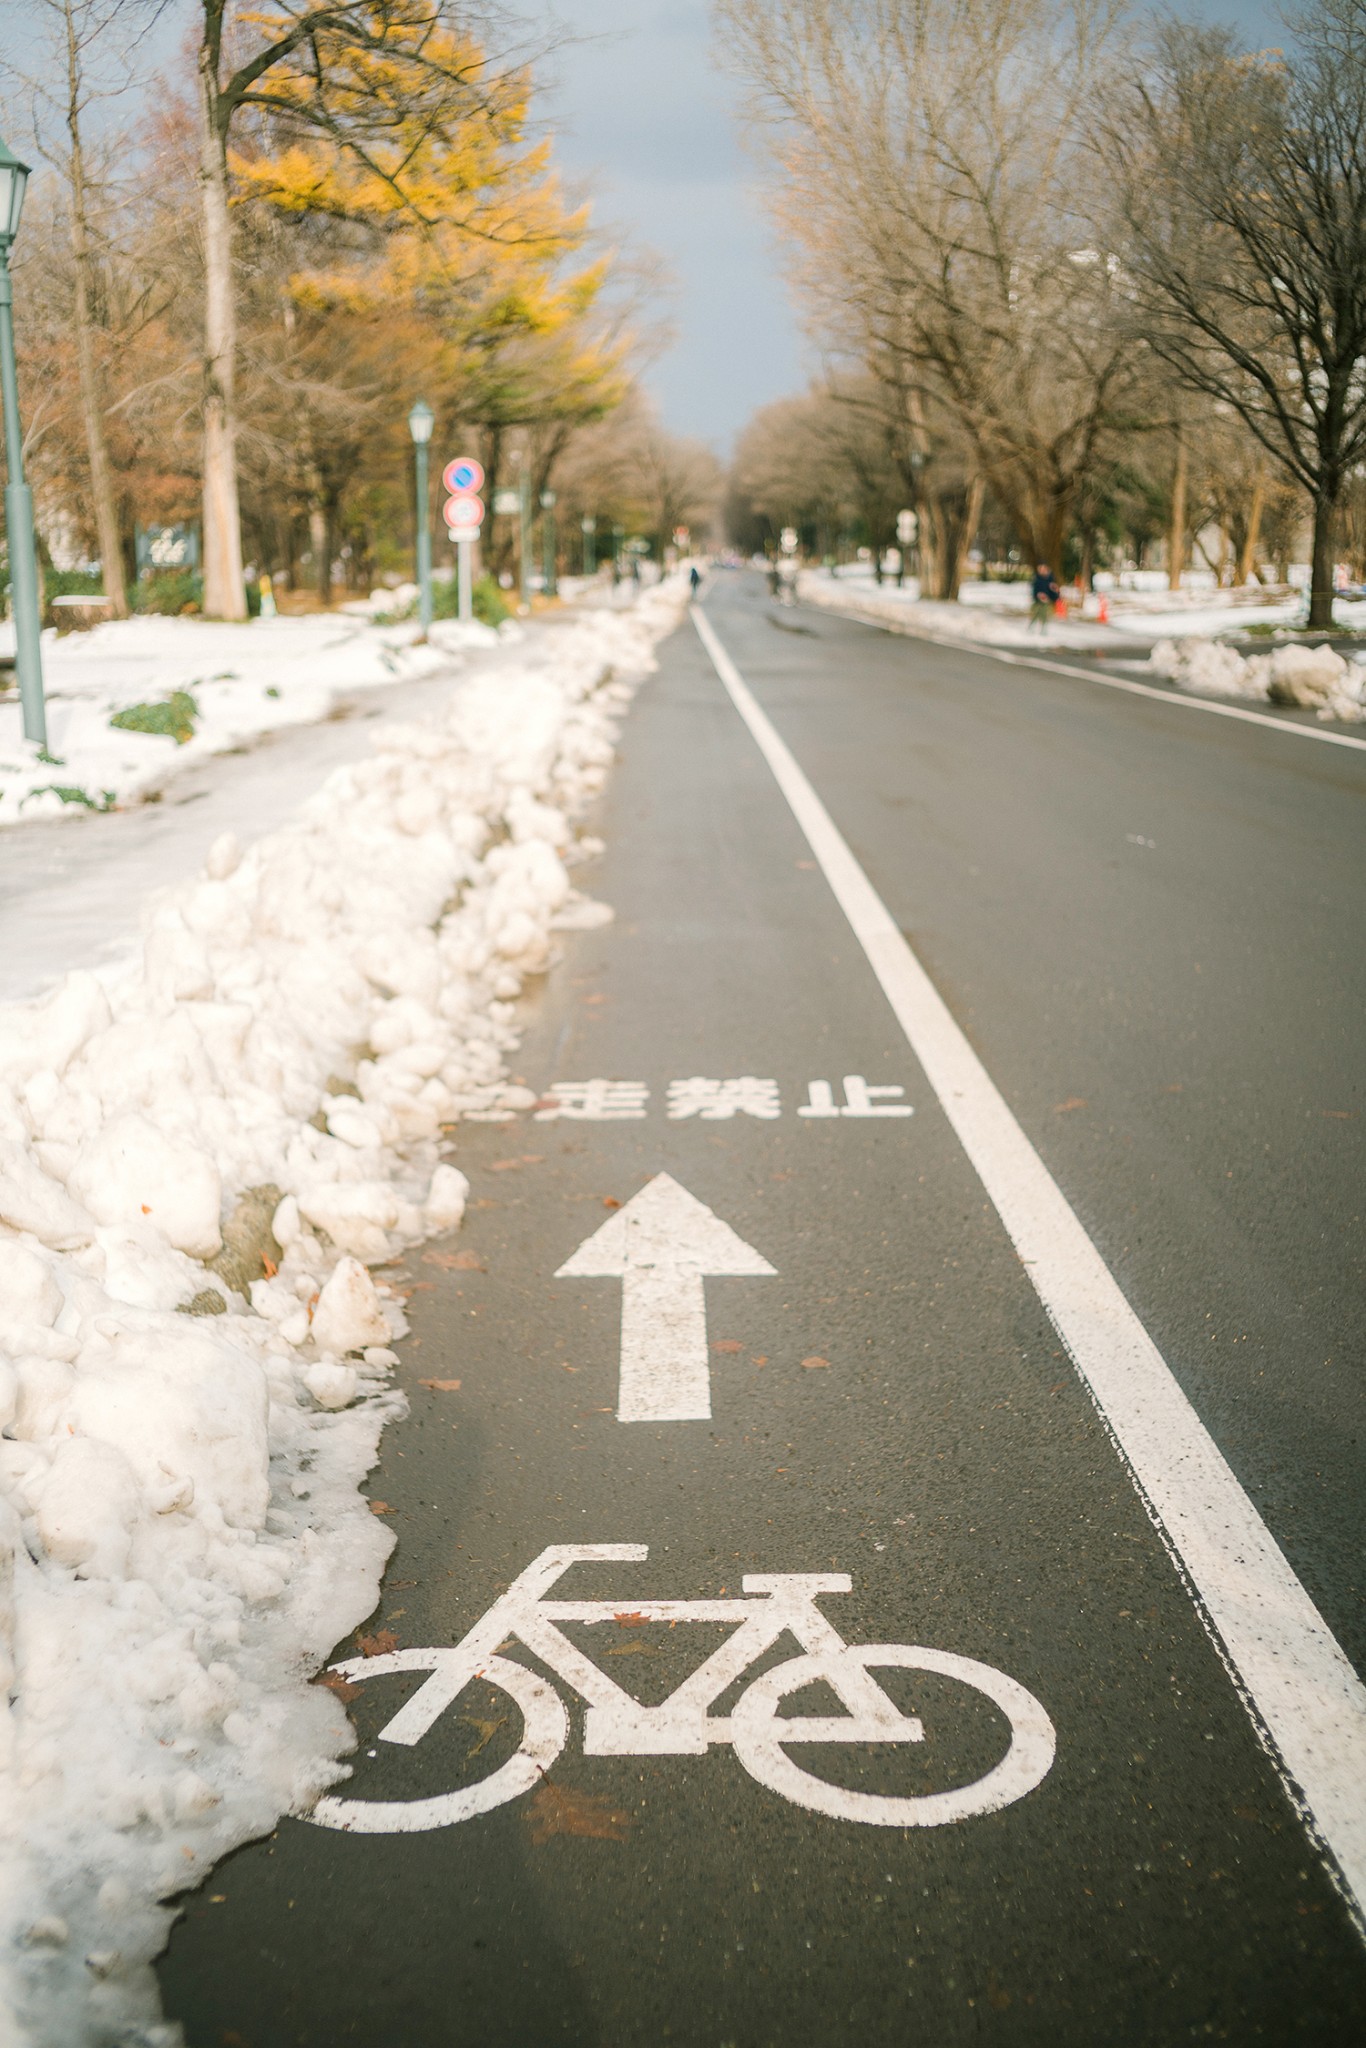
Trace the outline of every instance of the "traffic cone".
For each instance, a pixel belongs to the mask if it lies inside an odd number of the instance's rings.
[[[1109,625],[1109,615],[1108,598],[1103,592],[1099,597],[1097,617],[1098,622],[1103,625]]]

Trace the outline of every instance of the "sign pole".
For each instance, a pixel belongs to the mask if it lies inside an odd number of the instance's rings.
[[[473,619],[472,596],[472,558],[473,540],[469,535],[457,536],[458,614],[460,622],[469,623]]]

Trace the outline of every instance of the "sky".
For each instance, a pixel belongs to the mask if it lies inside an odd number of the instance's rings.
[[[593,187],[595,220],[628,229],[633,242],[663,258],[673,288],[666,310],[676,333],[672,347],[648,370],[645,379],[672,431],[702,437],[723,456],[755,407],[802,387],[814,363],[804,346],[763,211],[756,168],[741,149],[735,115],[737,88],[715,63],[707,0],[558,0],[555,15],[577,40],[554,59],[549,111],[559,131],[556,156],[567,176],[584,179]]]

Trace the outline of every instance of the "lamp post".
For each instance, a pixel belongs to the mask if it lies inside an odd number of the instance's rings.
[[[596,527],[596,518],[592,515],[585,515],[581,521],[581,529],[583,537],[583,572],[586,578],[596,574],[596,549],[595,545]]]
[[[539,499],[542,509],[543,583],[545,595],[551,598],[557,594],[556,569],[556,529],[555,514],[556,494],[550,490],[543,490]]]
[[[40,607],[31,492],[24,479],[12,313],[12,285],[7,256],[18,229],[29,170],[0,139],[0,377],[8,474],[5,501],[11,608],[15,626],[18,681],[22,704],[24,736],[46,750],[46,729],[40,643]]]
[[[424,401],[420,400],[413,405],[408,416],[409,429],[415,447],[417,524],[416,531],[416,561],[419,590],[419,611],[422,639],[427,638],[433,619],[432,569],[429,512],[428,449],[434,425],[434,412]]]

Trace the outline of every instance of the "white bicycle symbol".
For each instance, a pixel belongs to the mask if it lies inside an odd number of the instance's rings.
[[[322,1826],[359,1833],[418,1832],[465,1821],[533,1789],[551,1768],[569,1737],[565,1702],[550,1684],[525,1667],[495,1653],[514,1636],[587,1702],[583,1748],[588,1756],[703,1755],[711,1745],[729,1744],[753,1779],[805,1808],[839,1819],[896,1827],[943,1825],[1001,1809],[1032,1791],[1049,1772],[1057,1748],[1053,1724],[1038,1700],[1016,1681],[979,1661],[920,1646],[846,1643],[815,1605],[818,1596],[851,1591],[852,1579],[844,1574],[745,1575],[740,1598],[641,1601],[625,1617],[633,1622],[739,1624],[725,1642],[660,1705],[644,1706],[614,1683],[559,1628],[562,1623],[604,1624],[623,1619],[622,1601],[548,1599],[553,1583],[578,1562],[644,1562],[646,1545],[555,1545],[542,1552],[454,1648],[414,1648],[340,1663],[332,1669],[351,1683],[398,1672],[426,1671],[431,1675],[379,1733],[388,1744],[416,1745],[475,1678],[502,1688],[520,1709],[524,1731],[518,1750],[480,1783],[435,1797],[390,1802],[323,1797],[308,1817]],[[914,1743],[925,1739],[920,1719],[902,1713],[870,1675],[873,1668],[899,1668],[943,1676],[974,1688],[996,1704],[1010,1724],[1010,1745],[998,1764],[970,1785],[916,1796],[885,1796],[844,1789],[804,1770],[786,1754],[785,1745]],[[713,1716],[708,1709],[788,1631],[806,1653],[771,1668],[751,1682],[726,1716]],[[777,1710],[787,1697],[823,1680],[847,1710],[843,1715],[783,1718]]]

